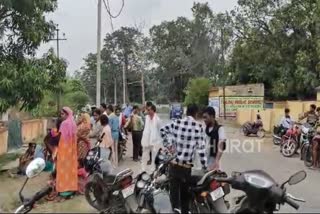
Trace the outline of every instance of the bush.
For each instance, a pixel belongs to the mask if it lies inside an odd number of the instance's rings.
[[[197,78],[189,80],[187,87],[185,90],[186,95],[184,103],[186,105],[192,104],[196,104],[200,106],[200,107],[207,106],[208,104],[208,95],[211,84],[210,80],[206,78],[202,77],[198,78]]]

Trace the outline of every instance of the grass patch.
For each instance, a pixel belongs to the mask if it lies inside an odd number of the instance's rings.
[[[0,171],[2,167],[6,165],[6,164],[16,160],[18,157],[19,159],[20,154],[18,153],[7,153],[3,155],[0,155]]]

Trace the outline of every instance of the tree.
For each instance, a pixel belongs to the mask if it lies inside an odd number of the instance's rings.
[[[262,82],[265,84],[266,94],[269,98],[275,98],[279,99],[290,98],[304,98],[312,96],[314,88],[319,85],[319,32],[319,7],[316,6],[320,1],[314,0],[301,1],[297,0],[289,1],[260,1],[256,0],[252,1],[241,0],[239,4],[238,10],[233,12],[234,16],[236,33],[238,37],[231,59],[229,68],[234,74],[235,83],[249,83]]]
[[[184,105],[195,104],[196,104],[200,106],[206,106],[208,103],[208,93],[211,86],[211,82],[207,78],[201,77],[199,78],[191,79],[188,83],[188,84],[185,90],[186,95],[184,103],[186,104]]]
[[[54,11],[57,6],[57,0],[6,0],[1,3],[0,8],[0,113],[5,111],[10,107],[21,103],[21,109],[29,110],[37,106],[41,101],[44,95],[45,90],[57,90],[60,82],[63,81],[66,68],[66,63],[55,56],[52,50],[47,53],[42,59],[34,59],[35,50],[39,47],[40,43],[48,41],[54,30],[54,26],[52,22],[46,20],[44,15]]]
[[[71,108],[75,111],[80,110],[87,104],[88,104],[89,98],[85,87],[80,80],[76,79],[67,79],[62,85],[61,83],[62,87],[61,102],[63,106],[67,106]],[[56,109],[57,109],[55,96],[55,92],[47,90],[44,94],[46,94],[45,95],[41,101],[42,102],[35,107],[37,108],[33,108],[32,112],[34,116],[42,117],[45,116],[47,117],[52,116],[57,116],[57,114]]]

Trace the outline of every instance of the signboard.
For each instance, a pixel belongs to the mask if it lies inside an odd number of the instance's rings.
[[[226,107],[226,116],[231,117],[235,117],[236,115],[237,109],[259,109],[257,110],[263,109],[264,99],[263,97],[238,97],[234,96],[236,97],[225,97]],[[220,117],[224,116],[224,102],[223,97],[220,97]]]
[[[209,98],[209,106],[213,107],[215,110],[217,117],[220,113],[220,110],[219,112],[220,106],[220,98],[218,97],[213,97]]]

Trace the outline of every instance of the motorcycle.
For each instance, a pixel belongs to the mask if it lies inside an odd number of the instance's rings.
[[[128,142],[128,137],[122,132],[120,132],[121,136],[121,137],[118,143],[118,161],[122,161],[124,156],[125,156],[127,150],[126,146],[127,140]]]
[[[282,141],[282,137],[285,135],[287,130],[284,128],[280,126],[274,126],[273,133],[273,141],[274,145],[280,145]]]
[[[140,173],[137,177],[136,186],[136,192],[138,204],[138,208],[137,213],[171,213],[178,212],[173,210],[170,199],[169,190],[168,192],[169,181],[168,177],[164,174],[165,170],[170,162],[175,157],[171,157],[159,165],[156,169],[151,176],[145,172]]]
[[[100,153],[101,151],[99,146],[101,142],[102,136],[95,146],[89,151],[84,164],[89,177],[87,182],[85,188],[84,194],[87,201],[91,206],[99,211],[102,211],[106,213],[122,212],[126,212],[127,208],[123,203],[124,198],[129,197],[132,188],[131,186],[133,171],[130,169],[126,169],[122,171],[115,175],[111,174],[108,166],[103,165],[103,159],[100,158]],[[123,194],[116,194],[114,193],[121,190],[127,190],[127,195]]]
[[[272,213],[280,210],[280,206],[286,203],[291,206],[297,210],[299,209],[299,205],[294,201],[306,202],[302,199],[297,198],[286,192],[285,184],[294,185],[299,183],[306,178],[306,171],[300,171],[291,176],[287,181],[280,185],[269,175],[265,172],[261,170],[252,170],[241,173],[242,172],[233,172],[231,177],[227,178],[216,178],[217,182],[229,183],[234,189],[244,191],[246,195],[237,198],[237,203],[235,207],[230,213]]]
[[[319,136],[317,135],[316,134],[313,138],[313,139],[306,141],[308,142],[304,144],[301,149],[301,160],[305,161],[304,162],[305,166],[310,167],[312,166],[314,161],[313,158],[313,142],[314,140],[319,141]],[[319,150],[318,152],[320,152]]]
[[[300,124],[301,127],[299,129],[296,125],[293,129],[289,129],[284,137],[284,139],[282,143],[281,142],[280,150],[282,154],[286,157],[290,157],[297,153],[297,152],[300,147],[301,152],[300,156],[302,161],[303,159],[304,161],[304,156],[302,155],[307,145],[309,145],[315,133],[315,129],[310,125],[306,123],[304,125]]]
[[[226,173],[219,171],[210,171],[205,173],[203,170],[192,170],[192,174],[190,180],[190,185],[189,192],[192,199],[190,203],[190,209],[192,213],[225,213],[228,209],[228,202],[224,200],[224,196],[230,193],[230,186],[227,184],[221,184],[216,181],[215,177],[219,176],[220,177],[225,176],[226,178]],[[159,150],[158,154],[156,158],[156,167],[158,166],[158,170],[164,178],[162,179],[169,177],[168,172],[168,163],[173,159],[169,152],[165,151]],[[169,191],[169,182],[164,183],[161,187]]]
[[[243,135],[248,136],[252,134],[258,136],[256,137],[263,138],[265,135],[265,130],[263,128],[263,124],[261,120],[256,120],[258,121],[251,123],[253,122],[247,122],[242,125],[239,131],[243,133]]]
[[[22,205],[17,208],[14,213],[28,213],[33,209],[36,202],[40,200],[46,196],[52,191],[53,187],[51,186],[47,186],[42,189],[34,194],[31,198],[25,198],[22,193],[29,179],[33,178],[37,176],[44,170],[46,165],[44,159],[40,158],[37,158],[30,162],[26,169],[26,175],[27,177],[22,187],[19,192],[19,197],[22,204]]]

